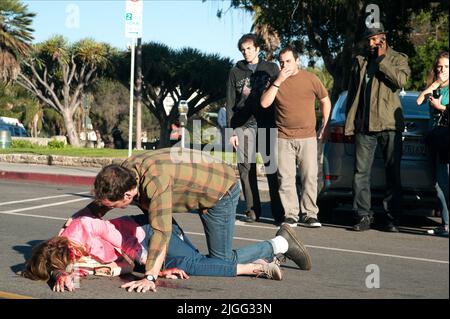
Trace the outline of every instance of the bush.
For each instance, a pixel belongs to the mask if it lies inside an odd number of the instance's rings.
[[[12,140],[11,147],[14,148],[32,148],[36,147],[36,145],[31,143],[31,141],[25,140]]]
[[[65,148],[65,143],[63,141],[53,140],[48,142],[48,148],[53,149],[60,149]]]

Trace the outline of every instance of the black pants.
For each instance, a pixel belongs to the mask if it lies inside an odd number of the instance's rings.
[[[400,165],[402,153],[402,135],[400,131],[384,131],[382,132],[370,133],[366,134],[362,133],[357,133],[355,137],[355,172],[353,182],[353,192],[354,194],[353,207],[359,217],[366,216],[372,216],[371,205],[371,184],[370,180],[371,174],[371,170],[377,145],[379,144],[381,148],[384,160],[386,176],[386,194],[383,201],[384,210],[395,215],[401,210],[401,200],[402,192],[400,172]]]
[[[274,144],[275,140],[269,138],[269,129],[263,131],[260,129],[259,131],[265,134],[259,138],[257,128],[247,128],[243,130],[237,130],[238,142],[239,143],[237,152],[238,168],[244,196],[246,203],[246,211],[253,210],[258,218],[261,216],[261,204],[257,182],[257,177],[256,154],[258,150],[258,140],[262,140],[265,145],[263,149],[267,156],[263,156],[263,159],[268,156],[274,154],[275,146]],[[284,212],[281,203],[278,191],[279,187],[277,174],[277,170],[270,169],[266,176],[268,182],[271,205],[272,215],[276,222],[281,222],[284,216]],[[272,163],[265,161],[264,164],[267,169]]]

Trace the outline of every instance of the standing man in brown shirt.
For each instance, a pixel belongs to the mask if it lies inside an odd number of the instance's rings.
[[[311,73],[300,69],[298,55],[294,47],[289,46],[281,50],[279,57],[281,69],[278,77],[264,93],[261,99],[261,106],[268,107],[275,101],[276,105],[275,114],[276,123],[278,130],[278,154],[283,155],[278,158],[279,165],[278,174],[280,186],[279,193],[285,213],[284,223],[296,228],[298,222],[306,227],[322,227],[317,217],[318,211],[317,200],[317,176],[318,172],[315,104],[315,99],[319,99],[322,115],[322,126],[318,136],[321,140],[326,128],[331,108],[331,103],[326,89],[317,77]],[[299,165],[302,188],[300,204],[297,196],[296,185],[296,165]]]

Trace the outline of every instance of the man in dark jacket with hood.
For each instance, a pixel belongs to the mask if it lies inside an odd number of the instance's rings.
[[[355,135],[355,173],[353,181],[353,191],[354,195],[353,208],[357,215],[357,221],[353,228],[357,231],[363,231],[369,229],[373,219],[371,208],[371,194],[370,183],[371,169],[377,145],[381,148],[385,164],[386,174],[386,195],[383,201],[383,206],[387,216],[386,231],[394,232],[398,231],[394,224],[394,218],[401,208],[401,193],[400,164],[402,153],[402,132],[404,128],[404,118],[399,96],[400,89],[405,86],[410,75],[410,69],[408,65],[408,57],[404,54],[397,52],[387,45],[386,33],[380,23],[380,27],[367,29],[365,36],[368,51],[364,54],[357,55],[351,70],[347,101],[347,118],[345,126],[345,135]]]
[[[240,61],[231,69],[227,85],[227,117],[228,127],[234,129],[233,134],[229,140],[237,152],[238,167],[243,191],[246,202],[246,222],[258,221],[261,214],[261,203],[257,183],[256,160],[256,153],[259,149],[264,161],[269,186],[272,214],[277,224],[282,222],[284,214],[278,192],[278,182],[277,178],[275,144],[276,130],[273,105],[267,109],[263,109],[260,104],[261,95],[269,83],[278,76],[279,68],[275,63],[265,61],[259,58],[260,49],[256,35],[252,34],[246,34],[239,39],[238,47],[245,59]],[[258,145],[258,139],[263,145]],[[272,127],[272,136],[270,133]]]

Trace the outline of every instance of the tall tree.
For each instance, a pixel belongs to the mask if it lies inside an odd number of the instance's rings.
[[[37,137],[42,128],[43,109],[42,106],[36,98],[20,86],[12,84],[4,84],[0,83],[0,116],[6,116],[16,118],[20,120],[28,130],[32,137]]]
[[[108,64],[108,57],[113,50],[106,44],[96,42],[90,39],[84,39],[71,45],[61,36],[54,36],[48,40],[34,46],[29,58],[22,60],[22,71],[18,76],[16,82],[29,91],[45,104],[51,107],[62,115],[70,144],[74,146],[80,146],[79,134],[74,124],[74,115],[82,102],[84,93],[86,93],[99,74]]]
[[[195,49],[189,48],[174,50],[163,44],[150,42],[142,45],[142,102],[156,118],[160,125],[160,147],[170,146],[170,125],[178,119],[179,114],[177,106],[180,100],[187,100],[189,104],[188,118],[225,96],[228,73],[232,65],[231,59],[223,58],[215,54],[204,54]],[[169,102],[174,105],[167,115],[165,105]]]
[[[433,12],[430,10],[422,10],[413,16],[410,23],[414,31],[410,36],[411,40],[415,47],[415,53],[410,60],[411,71],[410,88],[416,90],[421,90],[425,88],[427,78],[436,57],[441,51],[449,51],[449,29],[448,12],[434,13],[437,15],[433,17]]]
[[[101,78],[94,85],[92,94],[94,98],[90,112],[93,124],[99,131],[106,145],[111,144],[113,142],[111,134],[113,127],[120,124],[121,122],[125,122],[125,118],[128,114],[129,92],[128,88],[118,81],[105,78]]]
[[[336,98],[341,91],[346,89],[348,81],[351,62],[356,51],[361,49],[361,37],[365,28],[365,22],[369,15],[366,11],[367,4],[376,4],[380,10],[380,18],[386,29],[389,44],[396,49],[409,55],[414,55],[415,51],[409,37],[412,30],[409,22],[413,13],[425,9],[435,12],[448,12],[448,1],[431,2],[418,0],[412,1],[372,0],[368,1],[356,0],[233,0],[230,6],[252,11],[258,10],[258,23],[271,26],[281,38],[283,46],[289,43],[294,44],[301,54],[322,58],[325,66],[334,79],[332,98]]]
[[[33,39],[32,32],[34,31],[31,27],[32,19],[36,14],[29,12],[26,5],[21,4],[19,0],[2,0],[0,3],[0,80],[7,82],[16,78],[20,70],[20,57],[28,54],[30,48],[30,44]]]

